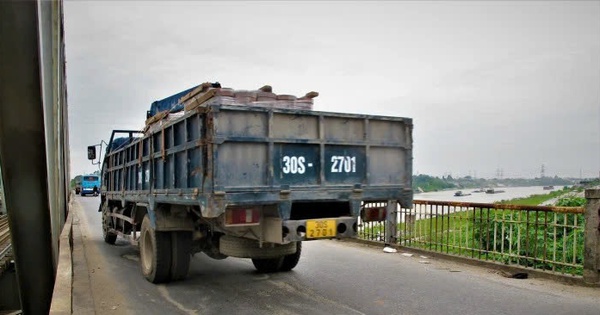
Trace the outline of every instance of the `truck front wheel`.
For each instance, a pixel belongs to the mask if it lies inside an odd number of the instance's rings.
[[[152,227],[148,215],[146,214],[142,222],[141,231],[141,237],[139,245],[140,251],[140,263],[142,272],[144,276],[149,282],[158,283],[169,281],[170,277],[171,261],[171,236],[169,232],[158,232]]]

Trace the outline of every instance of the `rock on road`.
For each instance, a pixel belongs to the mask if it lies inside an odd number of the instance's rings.
[[[332,240],[305,242],[299,265],[291,272],[271,274],[258,274],[249,259],[228,258],[224,260],[214,260],[202,254],[196,254],[192,259],[188,278],[183,281],[159,285],[151,284],[144,279],[139,269],[139,250],[120,237],[115,245],[107,245],[102,239],[100,214],[98,210],[99,197],[75,197],[74,238],[73,256],[74,268],[73,309],[76,314],[313,314],[494,314],[559,314],[600,315],[600,289],[576,287],[541,279],[522,280],[505,278],[479,267],[467,266],[445,261],[428,259],[426,265],[418,255],[407,257],[400,254],[385,254],[380,248]]]

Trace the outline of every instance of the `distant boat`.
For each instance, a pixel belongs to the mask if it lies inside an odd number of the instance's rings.
[[[461,191],[456,191],[458,192],[455,192],[454,196],[457,197],[468,196],[472,194],[468,193],[466,194]]]
[[[543,190],[554,190],[554,186],[545,186],[544,185]]]
[[[482,188],[479,189],[472,192],[475,193],[482,193],[486,191]]]
[[[493,194],[506,192],[503,190],[499,190],[491,188],[485,191],[486,194]]]

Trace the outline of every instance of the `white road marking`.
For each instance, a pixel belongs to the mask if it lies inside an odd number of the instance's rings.
[[[168,291],[164,285],[159,285],[158,288],[159,293],[169,302],[175,306],[178,309],[187,314],[194,315],[195,315],[199,314],[197,310],[194,310],[188,309],[182,304],[174,300],[170,295]]]

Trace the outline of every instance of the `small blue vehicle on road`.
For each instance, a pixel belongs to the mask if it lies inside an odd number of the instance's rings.
[[[98,175],[84,175],[82,176],[81,185],[81,193],[80,191],[81,196],[84,196],[88,194],[96,195],[100,194],[100,176]]]

